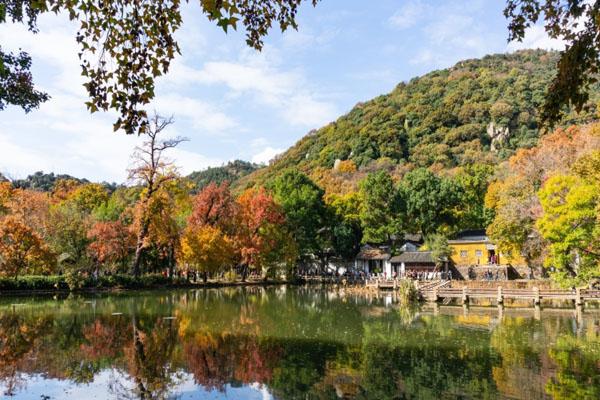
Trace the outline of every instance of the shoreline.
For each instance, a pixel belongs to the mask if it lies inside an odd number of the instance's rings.
[[[206,282],[195,282],[152,285],[135,287],[119,286],[119,285],[104,287],[85,287],[74,289],[62,287],[38,289],[4,289],[0,290],[0,297],[35,295],[66,294],[73,293],[113,293],[133,291],[175,290],[180,289],[207,289],[233,287],[273,286],[286,285],[302,285],[308,283],[303,281],[273,280],[268,281],[224,282],[212,281]]]

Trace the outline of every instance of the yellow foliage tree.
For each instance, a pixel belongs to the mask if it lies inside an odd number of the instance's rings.
[[[600,194],[597,185],[591,184],[578,177],[569,175],[558,175],[550,178],[538,193],[544,213],[537,222],[537,226],[544,239],[548,242],[548,254],[545,261],[546,266],[554,269],[553,277],[561,283],[567,285],[589,281],[600,276]]]
[[[209,225],[198,226],[196,225],[189,225],[185,230],[182,236],[180,254],[180,262],[188,267],[188,269],[196,270],[202,273],[205,282],[208,278],[209,274],[213,274],[231,266],[235,258],[235,250],[233,240],[225,234],[217,227],[213,227]]]

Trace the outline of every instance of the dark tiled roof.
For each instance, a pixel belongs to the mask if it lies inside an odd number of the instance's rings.
[[[435,264],[432,257],[432,253],[429,251],[415,251],[413,252],[405,252],[397,256],[392,257],[390,261],[393,263],[418,263],[423,264],[428,263]]]
[[[463,231],[456,235],[453,239],[449,241],[450,243],[460,241],[485,241],[489,240],[486,234],[486,231],[482,229],[483,230],[469,230]]]
[[[362,260],[386,260],[390,258],[390,254],[386,251],[382,249],[376,248],[363,248],[359,253],[356,258]]]

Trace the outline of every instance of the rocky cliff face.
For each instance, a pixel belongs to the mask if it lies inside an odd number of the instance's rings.
[[[487,127],[487,134],[490,138],[491,142],[490,147],[491,152],[497,152],[503,144],[507,142],[510,136],[510,131],[508,127],[503,127],[495,125],[494,122],[490,122]]]

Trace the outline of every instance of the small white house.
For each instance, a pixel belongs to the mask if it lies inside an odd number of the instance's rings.
[[[380,274],[384,274],[388,277],[391,277],[391,265],[390,261],[391,255],[389,247],[385,246],[379,247],[375,247],[368,245],[364,245],[355,259],[355,271],[362,271],[366,274],[371,275]]]

